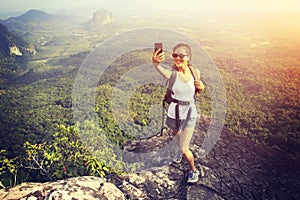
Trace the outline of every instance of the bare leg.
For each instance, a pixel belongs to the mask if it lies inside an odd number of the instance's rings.
[[[188,162],[192,171],[196,170],[196,168],[194,162],[194,157],[191,151],[189,150],[187,150],[184,154],[184,156]]]
[[[187,128],[182,131],[183,132],[179,131],[181,133],[178,135],[177,136],[179,144],[179,147],[184,156],[188,162],[192,171],[196,170],[196,168],[194,162],[194,158],[193,154],[190,150],[189,148],[190,142],[192,138],[194,130],[194,128]]]

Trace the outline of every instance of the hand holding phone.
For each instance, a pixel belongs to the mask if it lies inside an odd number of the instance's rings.
[[[155,43],[154,46],[156,52],[159,48],[160,50],[160,52],[159,50],[158,55],[162,53],[163,52],[162,43]]]
[[[158,64],[164,60],[164,53],[162,47],[162,43],[155,43],[154,45],[154,49],[156,50],[154,50],[152,58],[153,64]]]

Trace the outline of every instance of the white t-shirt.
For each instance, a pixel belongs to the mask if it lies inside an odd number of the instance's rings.
[[[179,105],[179,118],[182,119],[186,119],[188,111],[190,106],[192,106],[191,116],[189,117],[194,118],[198,117],[197,116],[197,112],[196,107],[194,100],[195,89],[193,76],[192,75],[190,80],[186,82],[183,82],[180,78],[178,73],[176,73],[176,78],[174,84],[172,88],[173,93],[174,93],[172,97],[175,99],[183,101],[190,101],[190,105]],[[176,119],[175,111],[175,107],[177,103],[172,102],[169,106],[168,111],[168,117],[175,119]]]

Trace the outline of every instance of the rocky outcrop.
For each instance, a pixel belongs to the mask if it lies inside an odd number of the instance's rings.
[[[12,55],[14,54],[18,56],[22,56],[23,55],[19,48],[15,45],[10,47],[9,46],[9,51],[10,53],[8,54]],[[28,48],[24,47],[22,48],[25,52],[26,51],[32,55],[36,55],[37,52],[36,51],[34,48]]]
[[[19,48],[15,45],[11,47],[9,47],[10,55],[14,54],[18,56],[22,56],[22,54],[19,49]]]
[[[37,52],[34,47],[30,47],[28,48],[24,48],[24,50],[28,52],[32,55],[36,55],[37,53]],[[31,46],[32,46],[32,45],[31,44]]]
[[[24,183],[13,188],[8,189],[0,191],[0,199],[4,199],[33,200],[38,200],[47,199],[51,200],[72,199],[125,199],[124,194],[113,184],[108,182],[104,179],[96,177],[78,177],[76,178],[72,178],[55,182],[39,183]]]
[[[7,27],[1,24],[0,25],[0,53],[7,56],[12,55],[23,56],[23,54],[28,52],[29,54],[34,55],[36,54],[36,51],[33,45],[28,43],[24,39],[19,36],[16,35],[9,31]]]
[[[114,21],[113,16],[113,14],[112,13],[107,11],[103,9],[101,9],[99,10],[92,14],[94,15],[93,16],[92,23],[96,25],[106,25],[112,23]]]
[[[103,29],[103,27],[104,27],[113,23],[114,21],[114,17],[112,13],[103,9],[101,9],[93,13],[93,18],[85,24],[83,25],[87,30],[92,31],[99,31]]]
[[[189,170],[186,160],[179,164],[169,164],[164,166],[138,172],[139,173],[126,174],[121,176],[109,175],[104,179],[93,177],[79,177],[55,182],[43,183],[27,183],[11,188],[0,190],[0,199],[115,199],[201,199],[212,199],[216,200],[229,199],[245,200],[258,199],[300,199],[300,176],[298,172],[300,165],[299,161],[292,158],[284,152],[259,145],[244,137],[233,134],[227,130],[223,130],[222,134],[215,147],[207,156],[203,157],[199,148],[205,136],[204,130],[200,128],[196,133],[191,148],[195,155],[195,159],[198,167],[204,174],[196,184],[190,185],[186,184],[186,174]],[[167,131],[162,137],[158,136],[131,141],[126,144],[127,151],[137,152],[148,151],[158,148],[171,140],[172,135]]]
[[[195,155],[195,159],[199,169],[204,172],[204,176],[195,184],[191,185],[186,185],[186,175],[189,169],[186,160],[179,164],[173,164],[160,168],[155,171],[146,171],[131,175],[123,176],[122,179],[142,190],[148,199],[243,199],[247,200],[252,199],[300,199],[300,191],[298,189],[300,185],[300,176],[297,170],[300,166],[300,162],[282,151],[273,149],[257,144],[245,137],[236,135],[224,129],[222,134],[216,145],[213,149],[207,156],[203,157],[200,150],[201,143],[206,135],[202,126],[200,129],[196,133],[191,148]],[[132,151],[146,151],[150,148],[162,146],[163,141],[169,141],[167,134],[162,139],[154,138],[132,142],[128,145]]]

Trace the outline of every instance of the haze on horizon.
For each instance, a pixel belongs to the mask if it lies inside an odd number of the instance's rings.
[[[164,0],[160,1],[136,0],[128,0],[124,1],[118,0],[80,0],[76,1],[70,0],[42,0],[44,1],[36,0],[28,0],[24,1],[16,0],[0,0],[1,7],[0,12],[20,12],[32,9],[38,9],[46,11],[53,11],[66,9],[66,10],[90,7],[91,8],[100,7],[115,12],[119,11],[121,12],[138,10],[139,11],[179,11],[191,11],[195,12],[208,11],[300,11],[300,0],[227,0],[184,0],[186,1],[178,0]]]

